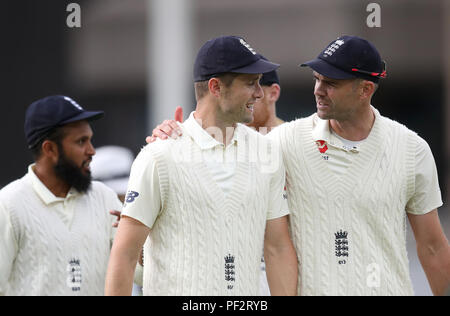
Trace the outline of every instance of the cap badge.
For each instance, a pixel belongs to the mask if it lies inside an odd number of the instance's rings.
[[[64,96],[64,98],[67,102],[68,101],[75,107],[79,110],[83,111],[84,109],[76,102],[72,99],[66,96]]]
[[[328,46],[326,50],[324,51],[323,56],[324,57],[332,56],[334,52],[341,47],[344,43],[344,41],[340,39],[337,39],[335,42]]]
[[[240,43],[244,46],[254,55],[256,55],[256,51],[245,41],[246,40],[240,39]]]

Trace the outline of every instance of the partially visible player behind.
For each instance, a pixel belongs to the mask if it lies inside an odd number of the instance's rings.
[[[260,83],[265,95],[255,103],[253,110],[253,121],[245,125],[250,127],[254,127],[255,129],[263,134],[265,134],[271,131],[271,129],[284,123],[285,122],[276,115],[276,104],[280,96],[281,90],[280,82],[278,74],[276,70],[263,74]],[[263,56],[260,56],[264,59],[267,59]]]

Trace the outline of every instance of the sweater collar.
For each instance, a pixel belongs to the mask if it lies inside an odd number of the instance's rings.
[[[348,148],[340,138],[332,131],[330,127],[329,120],[324,120],[318,117],[317,114],[314,114],[313,126],[312,135],[314,141],[320,146],[324,146],[328,145],[348,151],[353,151],[358,152],[360,148],[358,145],[358,147]],[[374,126],[369,134],[373,132],[372,131],[379,122],[381,116],[378,110],[372,106],[371,107],[373,112],[375,116]]]
[[[213,148],[217,146],[223,146],[224,144],[214,138],[204,129],[202,127],[199,122],[194,116],[195,111],[192,111],[188,119],[183,123],[183,126],[187,132],[193,139],[202,150],[209,149]],[[233,136],[228,146],[237,143],[239,138],[239,135],[243,133],[243,128],[239,122],[234,130]]]
[[[53,194],[41,181],[35,174],[34,169],[35,163],[28,166],[28,176],[30,177],[33,189],[36,193],[46,205],[59,202],[63,202],[71,198],[79,195],[80,193],[73,188],[71,188],[65,198],[58,197]]]

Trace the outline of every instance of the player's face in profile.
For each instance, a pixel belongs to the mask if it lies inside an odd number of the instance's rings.
[[[87,121],[78,121],[80,122],[71,123],[64,126],[65,132],[65,136],[62,141],[57,164],[54,167],[56,174],[67,183],[72,186],[77,190],[81,192],[86,192],[90,185],[91,181],[90,162],[92,161],[92,157],[95,153],[95,149],[92,145],[91,141],[93,133]]]
[[[224,90],[222,96],[221,109],[227,117],[228,121],[244,123],[250,123],[253,119],[253,108],[256,101],[264,96],[264,94],[259,82],[261,75],[259,74],[241,74],[236,77],[228,87],[224,86]]]
[[[345,120],[358,104],[358,94],[355,85],[356,81],[352,79],[339,80],[330,78],[323,76],[316,72],[313,73],[315,82],[314,93],[316,101],[317,111],[318,116],[322,119],[326,119]]]

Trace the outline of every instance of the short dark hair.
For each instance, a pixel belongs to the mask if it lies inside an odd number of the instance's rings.
[[[229,87],[237,76],[241,74],[238,73],[222,73],[220,74],[212,75],[208,80],[200,81],[194,83],[195,95],[195,97],[197,101],[204,97],[207,94],[208,90],[208,86],[209,79],[214,78],[218,78],[220,80],[224,83],[226,87]]]
[[[66,132],[65,134],[64,126],[60,126],[52,128],[41,140],[40,140],[31,148],[30,149],[32,154],[35,161],[39,159],[41,157],[42,153],[42,145],[44,141],[48,140],[52,141],[56,143],[59,149],[63,148],[62,147],[62,141],[65,136]]]
[[[378,89],[379,85],[379,83],[373,82],[373,81],[362,78],[357,78],[353,79],[353,88],[355,89],[357,85],[361,84],[364,81],[370,81],[374,83],[374,90],[372,96],[373,96]]]

